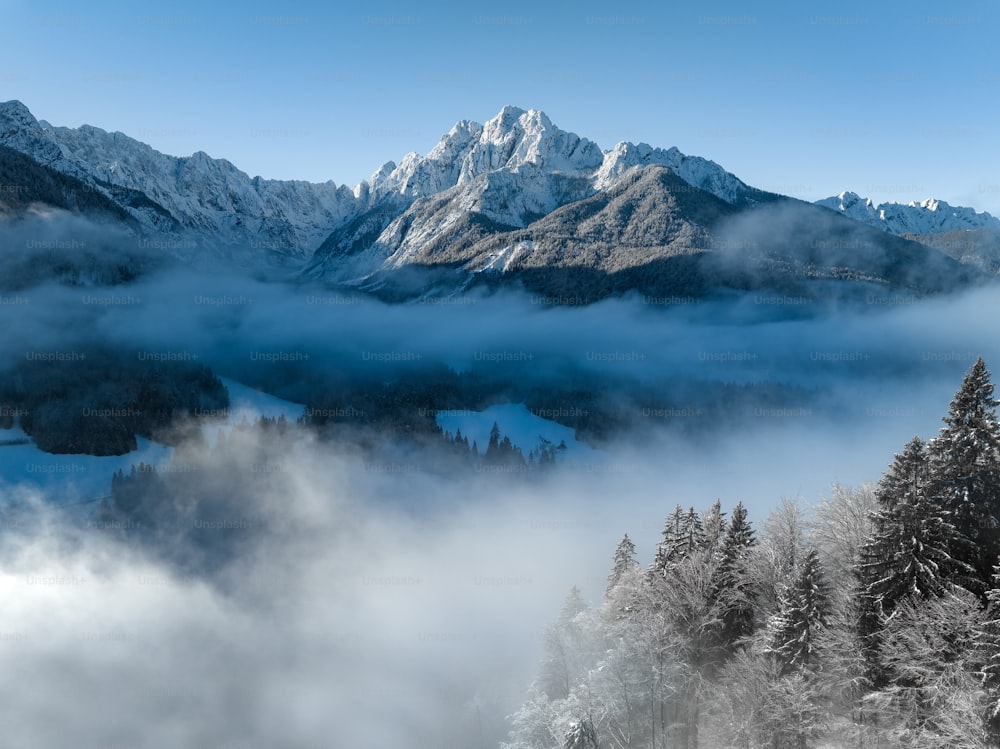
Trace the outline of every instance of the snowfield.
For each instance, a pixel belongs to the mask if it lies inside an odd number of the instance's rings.
[[[25,488],[43,490],[47,496],[60,498],[60,503],[73,504],[89,500],[96,500],[109,494],[111,477],[119,468],[127,472],[132,465],[141,462],[157,465],[169,464],[173,449],[142,438],[137,438],[138,450],[119,456],[103,456],[52,454],[40,450],[19,426],[0,431],[0,487],[21,486]],[[0,494],[0,504],[6,502]]]
[[[281,399],[228,378],[220,377],[230,396],[230,406],[221,419],[202,425],[202,431],[209,445],[213,445],[220,429],[228,436],[233,427],[245,420],[251,423],[258,418],[277,418],[283,416],[292,423],[305,414],[305,405],[295,403]]]
[[[564,441],[567,448],[557,460],[572,462],[585,462],[600,456],[601,452],[576,439],[574,429],[551,420],[529,410],[525,404],[497,404],[482,411],[457,410],[453,411],[437,411],[436,422],[445,431],[454,434],[459,430],[469,441],[477,443],[480,454],[484,453],[489,442],[489,433],[495,422],[503,435],[508,436],[513,444],[521,449],[526,458],[531,450],[541,445],[543,439],[550,441],[554,447]]]
[[[137,438],[138,450],[119,456],[104,456],[52,454],[40,450],[18,425],[11,429],[0,430],[0,489],[17,487],[42,490],[49,497],[59,497],[59,504],[73,504],[94,501],[109,495],[112,475],[119,470],[129,471],[132,465],[142,462],[161,468],[168,468],[173,458],[173,448],[142,438]],[[260,417],[276,418],[282,415],[293,422],[304,414],[305,406],[280,399],[226,378],[220,378],[230,394],[230,408],[220,415],[220,420],[201,426],[209,445],[214,443],[220,429],[227,433],[244,420],[251,422]],[[3,497],[17,492],[3,492],[0,496],[0,504],[8,504],[9,500]]]

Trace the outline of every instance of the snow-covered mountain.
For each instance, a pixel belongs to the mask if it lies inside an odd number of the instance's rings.
[[[594,190],[605,189],[632,166],[665,165],[688,182],[731,203],[752,200],[755,191],[713,162],[697,157],[688,157],[675,148],[664,150],[644,144],[621,143],[605,153],[594,142],[556,127],[544,112],[505,106],[499,114],[484,125],[466,120],[457,123],[426,156],[409,153],[398,166],[391,161],[378,170],[370,180],[372,194],[376,199],[388,193],[398,193],[414,197],[428,196],[458,185],[470,184],[482,175],[500,171],[516,172],[527,169],[553,174],[586,178]]]
[[[691,185],[665,166],[652,165],[630,169],[606,189],[562,206],[523,227],[506,227],[475,213],[462,214],[429,241],[409,243],[408,225],[432,226],[453,215],[449,192],[416,201],[400,220],[390,222],[394,243],[386,242],[387,229],[377,243],[357,241],[349,231],[317,251],[317,274],[359,287],[391,300],[454,295],[473,285],[518,285],[543,298],[582,304],[615,295],[639,292],[651,299],[702,297],[720,289],[773,290],[801,299],[846,293],[877,296],[887,290],[906,289],[913,293],[934,293],[970,284],[977,273],[942,252],[862,224],[810,203],[778,196],[751,206],[738,207]]]
[[[42,165],[80,180],[136,218],[142,232],[183,234],[197,241],[198,246],[242,247],[249,250],[249,259],[275,254],[305,261],[329,237],[371,210],[380,217],[372,249],[380,255],[408,249],[393,243],[400,227],[390,225],[420,199],[442,196],[451,204],[448,213],[409,235],[412,244],[433,240],[460,215],[474,213],[505,226],[521,227],[563,205],[606,189],[631,168],[656,164],[671,167],[681,178],[731,203],[754,202],[757,192],[713,162],[669,150],[624,143],[605,153],[592,141],[556,127],[543,112],[508,106],[485,124],[465,120],[456,124],[427,155],[407,154],[399,163],[387,162],[369,180],[354,187],[252,178],[227,161],[199,152],[187,157],[167,156],[126,135],[86,125],[76,128],[56,127],[36,119],[20,101],[0,102],[0,144],[29,156]],[[363,218],[367,237],[375,223]]]
[[[875,205],[870,199],[861,197],[853,192],[846,191],[836,196],[818,200],[816,204],[839,212],[855,220],[897,235],[929,235],[958,230],[987,228],[1000,230],[1000,219],[984,212],[978,212],[968,207],[952,206],[945,202],[931,198],[918,202],[912,201],[907,204],[888,202]]]
[[[352,189],[329,182],[321,184],[251,178],[224,159],[212,159],[202,151],[183,158],[165,155],[123,134],[85,125],[79,128],[54,127],[38,119],[19,101],[0,102],[0,144],[25,154],[45,166],[78,179],[121,206],[138,221],[142,231],[151,234],[183,234],[198,246],[246,247],[250,259],[277,255],[303,259],[337,226],[357,213],[361,204]]]
[[[410,267],[456,269],[465,275],[529,272],[547,289],[546,272],[616,274],[628,286],[654,261],[670,264],[658,271],[664,285],[679,267],[704,286],[717,275],[692,271],[704,255],[725,251],[745,275],[748,263],[782,270],[783,277],[798,276],[866,279],[895,284],[906,256],[920,257],[926,248],[886,246],[884,256],[898,258],[885,268],[851,255],[832,261],[824,238],[807,231],[813,245],[793,248],[781,233],[781,225],[826,226],[825,220],[812,218],[819,208],[750,187],[712,161],[668,149],[624,142],[605,152],[592,141],[559,128],[541,111],[507,106],[485,124],[461,120],[425,156],[410,152],[397,163],[387,162],[356,187],[251,178],[230,163],[199,152],[187,157],[169,156],[123,134],[89,126],[65,128],[38,121],[22,103],[0,103],[0,174],[21,173],[22,181],[49,185],[45,189],[15,193],[21,205],[0,198],[0,216],[16,214],[29,199],[85,214],[92,209],[142,235],[181,237],[188,241],[152,244],[176,255],[216,252],[240,265],[255,267],[276,262],[323,280],[373,287],[368,279]],[[920,204],[875,206],[850,192],[818,204],[890,235],[922,236],[962,228],[1000,225],[993,217],[932,200]],[[744,236],[734,236],[733,225],[751,234],[762,221],[771,228],[754,241],[752,259]],[[839,236],[852,235],[862,228],[849,221],[828,228]],[[743,284],[755,284],[774,275],[754,270]],[[94,200],[83,200],[80,192],[92,191]],[[864,239],[881,247],[886,241]]]
[[[605,153],[593,142],[557,128],[543,112],[508,106],[484,125],[469,121],[460,122],[424,157],[409,153],[398,166],[390,162],[374,173],[367,191],[374,205],[357,219],[334,231],[315,254],[308,273],[353,282],[375,272],[412,263],[450,262],[461,258],[461,250],[491,233],[523,228],[563,206],[609,190],[635,171],[655,166],[668,167],[687,184],[735,206],[751,206],[775,197],[750,187],[712,161],[684,155],[675,148],[664,150],[641,144],[621,143]]]

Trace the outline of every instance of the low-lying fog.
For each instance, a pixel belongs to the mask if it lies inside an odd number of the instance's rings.
[[[759,411],[738,431],[708,426],[692,439],[679,426],[698,412],[663,414],[663,429],[603,445],[600,459],[525,481],[498,475],[438,477],[401,467],[383,471],[310,440],[267,447],[277,469],[265,492],[248,493],[240,517],[260,526],[238,561],[210,576],[187,576],[77,516],[61,516],[43,494],[7,484],[2,490],[22,511],[2,518],[0,569],[4,614],[0,626],[0,685],[6,709],[5,742],[14,747],[486,747],[503,737],[503,717],[517,706],[541,656],[541,635],[573,584],[598,604],[615,544],[626,530],[636,541],[642,561],[651,559],[664,517],[676,503],[705,508],[718,497],[726,510],[743,500],[758,526],[784,495],[813,503],[836,482],[853,484],[876,479],[912,435],[933,436],[964,373],[980,355],[1000,372],[1000,342],[994,330],[999,311],[993,288],[917,303],[909,296],[849,310],[815,310],[788,297],[752,294],[723,303],[628,298],[580,308],[547,308],[526,293],[463,297],[434,303],[388,306],[351,293],[173,269],[124,286],[75,288],[49,284],[0,294],[0,362],[18,362],[30,352],[65,352],[92,338],[145,352],[189,357],[241,382],[263,380],[276,363],[298,362],[303,370],[441,360],[457,368],[502,363],[526,379],[556,376],[568,361],[582,369],[666,383],[675,378],[787,382],[810,389],[810,406]]]

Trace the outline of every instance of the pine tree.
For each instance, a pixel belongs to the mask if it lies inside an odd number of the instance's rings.
[[[626,533],[621,540],[616,548],[613,558],[613,569],[608,579],[607,590],[608,594],[613,590],[625,574],[639,566],[636,557],[636,549],[634,544]]]
[[[706,547],[706,538],[701,516],[691,506],[684,518],[682,535],[675,540],[674,549],[672,556],[679,559],[687,558]]]
[[[1000,438],[1000,425],[997,420],[993,386],[985,364],[980,357],[966,375],[960,388],[954,397],[938,437],[931,442],[930,453],[934,490],[951,514],[951,520],[957,532],[957,546],[953,551],[953,556],[972,567],[976,574],[975,592],[981,595],[990,587],[993,568],[1000,556]]]
[[[649,568],[649,572],[651,576],[665,577],[675,561],[672,557],[674,541],[682,532],[684,512],[680,504],[677,504],[671,514],[667,516],[661,533],[663,540],[658,544],[655,556]]]
[[[578,587],[574,584],[571,588],[564,601],[560,613],[559,622],[570,622],[580,614],[587,610],[587,606]]]
[[[786,595],[781,611],[770,622],[771,636],[768,649],[776,655],[782,666],[782,672],[786,674],[799,669],[807,670],[815,666],[816,634],[819,627],[825,626],[829,610],[829,591],[816,550],[810,550],[801,561],[795,583]]]
[[[920,598],[942,593],[948,586],[947,577],[965,580],[970,569],[961,562],[952,559],[951,553],[957,544],[955,528],[950,523],[947,510],[937,505],[931,494],[928,454],[924,443],[915,436],[897,457],[879,484],[876,494],[880,507],[875,516],[873,535],[862,551],[861,577],[867,595],[878,601],[879,606],[886,615],[891,613],[899,601],[908,596]]]
[[[719,622],[716,629],[715,638],[720,657],[724,658],[733,653],[741,640],[753,633],[755,616],[755,595],[752,583],[747,573],[749,552],[756,544],[755,534],[748,519],[745,507],[740,502],[734,509],[723,543],[719,562],[712,575],[712,597],[717,606]]]
[[[706,547],[710,555],[714,556],[720,551],[722,542],[726,532],[727,526],[726,513],[721,510],[721,500],[717,499],[702,520]]]
[[[658,546],[656,554],[649,570],[651,576],[670,577],[670,571],[683,561],[704,548],[706,544],[705,534],[701,516],[692,508],[685,512],[678,503],[666,520],[664,530],[662,531],[663,539]]]
[[[919,599],[939,595],[952,587],[947,576],[967,580],[970,567],[950,556],[957,543],[955,532],[946,509],[938,505],[931,496],[930,464],[926,445],[915,436],[894,461],[876,488],[877,509],[872,520],[872,535],[861,549],[858,572],[859,581],[858,626],[862,650],[867,667],[867,678],[874,688],[884,687],[889,679],[881,657],[883,628],[887,619],[901,602],[911,597]]]
[[[566,736],[564,745],[565,749],[599,749],[597,734],[592,722],[588,719],[584,719],[571,724]]]

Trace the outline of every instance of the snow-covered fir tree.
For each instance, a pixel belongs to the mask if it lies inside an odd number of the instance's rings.
[[[985,364],[980,357],[967,374],[951,402],[948,414],[943,420],[945,425],[930,445],[929,453],[935,493],[951,514],[951,521],[957,532],[958,542],[952,555],[975,570],[978,587],[973,591],[981,595],[989,588],[994,566],[1000,556],[1000,426],[997,419],[993,385]]]
[[[658,546],[656,555],[649,569],[650,574],[669,578],[670,571],[697,551],[705,548],[706,540],[702,518],[692,507],[685,512],[678,503],[666,520],[662,533],[663,539]]]
[[[755,593],[753,583],[748,573],[750,552],[757,542],[745,508],[741,501],[734,509],[723,542],[718,564],[712,574],[712,597],[718,608],[718,624],[716,628],[715,637],[720,657],[725,658],[732,654],[742,640],[753,633],[755,621]]]
[[[762,527],[760,543],[744,506],[738,504],[726,518],[718,501],[704,513],[678,506],[667,517],[653,560],[642,569],[630,536],[625,535],[614,550],[603,603],[597,612],[586,611],[578,592],[572,592],[549,633],[542,672],[512,720],[511,741],[504,749],[555,749],[566,746],[623,749],[738,747],[742,749],[880,747],[984,749],[1000,745],[1000,568],[995,551],[998,440],[991,385],[984,364],[976,362],[953,401],[941,435],[929,444],[916,437],[904,446],[877,485],[838,487],[809,514],[786,500]],[[991,559],[988,577],[982,585],[983,565]]]
[[[873,535],[863,550],[861,575],[866,587],[865,593],[876,599],[884,613],[890,614],[898,602],[907,596],[924,597],[941,594],[950,579],[965,580],[970,569],[960,561],[953,560],[952,553],[959,544],[958,535],[950,520],[951,513],[930,494],[932,487],[928,454],[925,445],[919,437],[914,437],[897,456],[878,486],[877,493],[879,508],[874,517]]]
[[[593,724],[590,720],[585,718],[576,722],[572,723],[565,738],[564,745],[565,749],[599,749],[599,745],[596,731]]]
[[[770,639],[768,650],[774,653],[781,664],[783,673],[815,667],[816,641],[818,630],[825,626],[830,607],[829,592],[818,554],[814,549],[810,549],[801,562],[795,583],[785,594],[780,611],[769,621]]]
[[[613,569],[608,579],[607,590],[608,592],[612,591],[622,578],[629,572],[639,567],[639,564],[636,557],[636,548],[626,532],[616,548],[613,558]]]
[[[709,554],[716,556],[721,550],[722,543],[727,529],[726,513],[721,509],[721,500],[717,499],[703,516],[702,523],[705,547]]]

